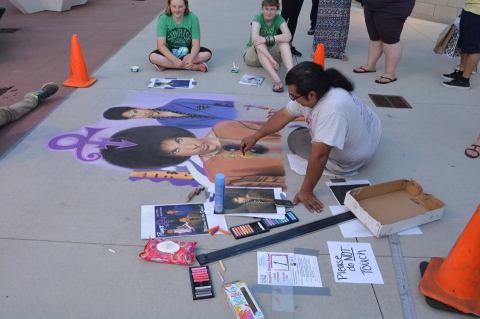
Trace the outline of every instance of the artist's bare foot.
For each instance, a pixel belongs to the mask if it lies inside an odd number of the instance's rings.
[[[197,63],[192,65],[191,70],[198,71],[203,73],[208,72],[208,67],[206,63],[204,62],[200,63]]]

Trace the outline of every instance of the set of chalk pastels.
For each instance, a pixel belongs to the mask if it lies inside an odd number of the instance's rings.
[[[213,287],[210,275],[208,266],[200,266],[198,267],[191,267],[189,268],[191,284],[192,290],[193,300],[210,298],[214,297]]]
[[[271,228],[275,228],[297,222],[299,221],[298,217],[292,212],[288,211],[283,219],[274,219],[264,218],[258,221],[246,224],[239,225],[235,226],[229,228],[235,239],[239,239],[263,233],[268,232]]]

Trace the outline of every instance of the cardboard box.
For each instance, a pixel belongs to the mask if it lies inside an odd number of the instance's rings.
[[[378,238],[436,220],[442,218],[444,207],[444,203],[432,195],[424,193],[421,186],[415,180],[397,180],[393,181],[354,189],[347,193],[344,203],[358,219],[362,223]]]

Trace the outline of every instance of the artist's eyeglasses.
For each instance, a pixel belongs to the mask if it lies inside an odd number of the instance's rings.
[[[293,101],[295,101],[299,98],[303,96],[301,95],[296,96],[290,93],[289,92],[289,98]]]

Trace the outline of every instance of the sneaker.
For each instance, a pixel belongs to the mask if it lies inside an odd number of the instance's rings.
[[[58,91],[59,87],[56,83],[50,82],[45,84],[40,88],[40,90],[28,93],[27,94],[27,95],[34,96],[37,98],[38,102],[40,102],[48,98],[53,95]]]
[[[470,83],[469,79],[466,79],[462,77],[460,78],[454,79],[450,81],[447,82],[443,82],[442,85],[446,87],[459,89],[466,90],[470,89]]]
[[[293,46],[292,45],[291,50],[292,55],[300,57],[302,56],[302,53],[296,50],[297,49]]]
[[[447,74],[442,74],[442,78],[446,80],[453,80],[459,78],[459,76],[463,76],[463,71],[461,71],[457,69],[455,69],[454,72]]]
[[[315,31],[314,29],[310,29],[307,31],[307,35],[314,35]]]

